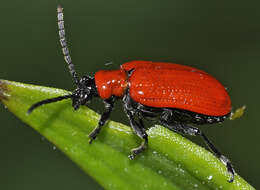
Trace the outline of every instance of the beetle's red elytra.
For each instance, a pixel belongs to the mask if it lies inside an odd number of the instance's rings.
[[[144,141],[139,147],[132,149],[129,159],[133,159],[147,148],[148,144],[148,136],[142,120],[146,119],[162,125],[170,130],[186,135],[200,136],[219,160],[223,162],[231,176],[229,183],[234,180],[235,171],[231,163],[210,141],[200,129],[189,124],[203,125],[222,122],[230,115],[231,109],[231,103],[229,95],[222,84],[209,74],[201,70],[188,66],[171,63],[144,61],[133,61],[122,64],[118,70],[105,70],[97,71],[94,77],[86,75],[79,79],[70,56],[65,37],[63,14],[63,10],[59,5],[57,9],[58,15],[58,25],[60,41],[66,63],[67,63],[75,85],[76,89],[70,94],[40,101],[34,104],[28,109],[28,113],[30,113],[39,106],[63,100],[68,98],[72,99],[72,107],[76,110],[82,105],[86,105],[91,99],[95,97],[103,99],[105,109],[101,116],[97,126],[89,135],[90,139],[90,143],[95,139],[110,116],[116,100],[121,100],[125,113],[129,119],[130,125],[134,133]]]
[[[230,98],[223,85],[212,76],[205,72],[192,67],[172,63],[168,63],[145,61],[132,61],[121,65],[120,70],[104,71],[104,70],[96,72],[95,76],[95,80],[99,95],[101,98],[106,99],[114,95],[120,97],[124,95],[124,91],[128,86],[131,98],[135,101],[144,105],[154,107],[161,107],[176,108],[190,111],[206,115],[215,116],[224,116],[231,112],[231,103]],[[129,77],[125,73],[133,69],[133,71]]]

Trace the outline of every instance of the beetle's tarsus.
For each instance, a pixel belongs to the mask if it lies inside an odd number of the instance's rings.
[[[230,183],[234,181],[235,170],[234,169],[229,159],[224,156],[225,155],[220,155],[219,158],[222,163],[225,164],[228,172],[231,176],[231,178],[227,181]]]
[[[90,144],[92,144],[92,141],[96,139],[91,137],[90,136],[89,143]]]
[[[131,160],[134,160],[136,155],[132,154],[131,154],[127,157]]]
[[[232,167],[232,169],[227,171],[230,173],[231,177],[228,181],[230,183],[232,183],[234,180],[234,171]]]
[[[230,161],[226,158],[227,160],[226,167],[228,172],[231,176],[231,178],[227,181],[230,183],[232,183],[234,180],[235,171]]]
[[[132,154],[131,153],[128,157],[132,160],[139,154],[143,152],[147,147],[147,140],[144,140],[140,146],[131,150]]]
[[[89,142],[89,144],[92,144],[93,139],[90,139]]]
[[[89,142],[90,145],[94,139],[95,140],[97,135],[100,131],[101,128],[97,127],[88,135],[90,139]]]

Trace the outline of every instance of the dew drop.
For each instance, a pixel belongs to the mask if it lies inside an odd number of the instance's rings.
[[[58,148],[55,146],[53,146],[53,150],[56,150]]]

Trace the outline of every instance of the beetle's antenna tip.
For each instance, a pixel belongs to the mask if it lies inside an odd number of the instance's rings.
[[[57,12],[60,13],[64,10],[63,9],[61,5],[59,3],[57,6]]]
[[[57,6],[57,10],[58,28],[58,32],[61,46],[65,61],[67,64],[70,72],[75,84],[78,85],[79,81],[77,74],[74,68],[74,65],[72,64],[72,60],[70,55],[67,43],[65,36],[64,19],[63,8],[59,5]]]

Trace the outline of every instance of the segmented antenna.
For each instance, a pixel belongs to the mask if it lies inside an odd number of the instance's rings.
[[[59,5],[58,4],[57,10],[58,26],[58,30],[60,41],[61,47],[62,45],[62,50],[64,57],[65,60],[68,65],[69,70],[71,74],[75,84],[78,85],[79,81],[77,74],[72,63],[71,57],[69,53],[69,49],[68,49],[66,40],[65,35],[64,23],[63,14],[63,8]]]

